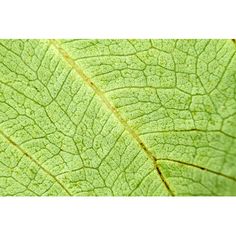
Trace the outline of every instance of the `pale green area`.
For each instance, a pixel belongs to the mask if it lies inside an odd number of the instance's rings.
[[[231,40],[58,40],[54,43],[46,40],[0,40],[0,195],[19,195],[28,196],[57,195],[61,196],[68,195],[130,196],[185,195],[236,195],[236,44]],[[163,177],[161,178],[150,156],[154,157]],[[140,139],[147,150],[139,144]],[[170,189],[165,186],[164,178]],[[89,80],[88,84],[83,75]]]

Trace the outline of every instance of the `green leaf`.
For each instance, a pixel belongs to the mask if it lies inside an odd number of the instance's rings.
[[[236,195],[236,46],[233,40],[0,40],[0,195],[60,195],[105,195],[114,196],[161,195]]]

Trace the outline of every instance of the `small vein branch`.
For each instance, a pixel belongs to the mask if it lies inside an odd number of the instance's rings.
[[[161,159],[157,159],[160,161],[164,161],[176,163],[184,165],[195,168],[200,169],[200,170],[209,172],[213,174],[221,176],[227,178],[236,182],[236,178],[232,176],[227,175],[213,170],[200,166],[195,164],[189,163],[183,161],[171,159],[165,158]]]
[[[53,175],[44,167],[36,160],[21,147],[16,143],[2,131],[0,129],[0,134],[12,145],[16,148],[28,158],[38,166],[48,175],[52,178],[54,179],[54,181],[58,183],[66,192],[69,196],[73,196],[72,195],[58,179]]]
[[[127,121],[120,113],[116,107],[112,105],[108,99],[106,97],[103,91],[98,87],[95,84],[83,71],[79,66],[64,49],[60,47],[59,43],[55,40],[50,40],[51,45],[55,48],[68,64],[76,71],[79,76],[95,93],[101,100],[106,107],[111,111],[116,118],[123,126],[144,151],[147,156],[151,159],[154,165],[155,169],[160,177],[164,185],[171,196],[174,196],[174,192],[171,189],[169,184],[165,178],[160,168],[157,163],[157,159],[153,154],[147,147],[136,132],[130,127]]]

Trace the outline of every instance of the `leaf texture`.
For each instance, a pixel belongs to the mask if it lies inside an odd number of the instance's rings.
[[[0,196],[41,196],[45,195],[56,196],[106,196],[183,196],[236,195],[236,46],[234,40],[0,40]]]

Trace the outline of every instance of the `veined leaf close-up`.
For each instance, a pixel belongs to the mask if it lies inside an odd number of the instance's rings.
[[[111,40],[29,40],[0,40],[0,196],[211,196],[236,195],[236,45],[234,40]]]

